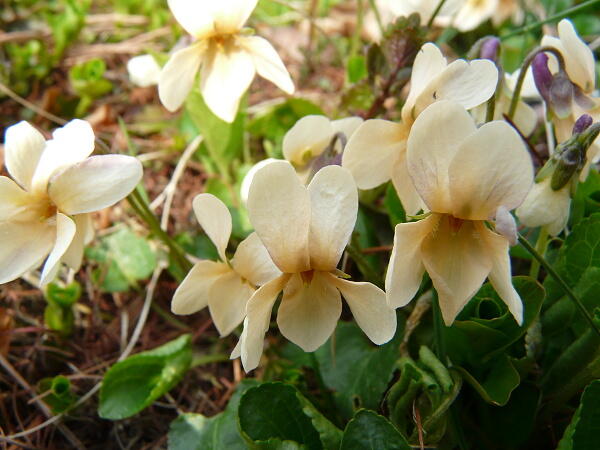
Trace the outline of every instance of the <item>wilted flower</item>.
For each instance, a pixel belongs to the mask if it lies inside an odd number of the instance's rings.
[[[515,227],[506,225],[514,220],[509,212],[523,201],[533,182],[533,167],[525,146],[516,131],[505,121],[489,122],[478,128],[463,107],[453,102],[443,101],[432,105],[421,114],[412,128],[408,142],[407,161],[410,174],[419,193],[431,212],[425,219],[415,222],[397,224],[395,231],[394,246],[386,278],[387,302],[393,307],[405,306],[418,291],[424,270],[428,272],[439,297],[439,303],[445,323],[449,325],[478,290],[487,277],[518,322],[522,323],[522,304],[518,294],[512,285],[509,254],[509,241],[515,237],[498,234],[498,231],[515,233]],[[500,225],[495,232],[485,223],[495,218]]]
[[[327,117],[319,115],[308,115],[298,120],[292,128],[285,134],[282,145],[283,157],[294,166],[300,178],[306,185],[312,175],[322,167],[314,167],[320,162],[325,165],[336,162],[341,164],[341,153],[346,142],[363,122],[361,117],[350,117],[331,121]],[[246,203],[252,180],[258,170],[271,162],[279,160],[272,158],[268,158],[254,165],[248,172],[244,178],[240,189],[242,201]],[[325,155],[326,150],[333,155]],[[339,162],[333,160],[339,158]]]
[[[146,87],[156,85],[158,84],[161,71],[161,68],[158,64],[153,56],[149,54],[139,55],[132,58],[127,62],[127,68],[129,77],[132,83],[140,87]]]
[[[195,264],[174,294],[171,307],[174,313],[185,315],[194,313],[208,306],[212,318],[220,334],[227,335],[244,320],[247,301],[254,293],[256,288],[281,275],[256,233],[252,233],[240,243],[232,259],[228,260],[225,251],[232,231],[232,218],[226,205],[212,194],[205,193],[197,195],[193,202],[193,208],[198,221],[217,249],[221,261],[202,260]]]
[[[196,39],[192,45],[174,53],[162,70],[159,83],[159,95],[162,103],[169,111],[174,111],[182,105],[193,86],[197,73],[201,72],[200,90],[207,105],[222,120],[233,123],[240,100],[257,73],[275,84],[289,94],[293,93],[294,85],[277,52],[268,41],[263,38],[251,35],[251,30],[242,28],[256,6],[258,0],[222,0],[214,2],[206,1],[168,0],[168,4],[173,14],[182,27]]]
[[[426,107],[439,100],[452,100],[469,109],[479,105],[488,100],[495,91],[498,80],[498,70],[490,60],[474,60],[469,63],[463,60],[457,60],[448,64],[438,47],[431,43],[427,43],[422,47],[415,60],[412,72],[410,92],[401,112],[403,120],[399,123],[378,119],[368,120],[361,125],[348,142],[343,155],[342,165],[352,173],[360,189],[371,189],[391,179],[407,214],[414,215],[424,206],[409,176],[406,160],[406,144],[410,130],[415,120]]]
[[[322,345],[333,332],[342,310],[340,294],[344,297],[358,324],[374,343],[383,344],[393,337],[396,327],[396,313],[387,306],[384,292],[369,282],[349,282],[336,267],[354,228],[358,207],[357,189],[350,173],[341,167],[334,165],[326,166],[317,173],[307,187],[302,184],[291,164],[286,161],[277,161],[266,166],[257,172],[252,183],[248,200],[248,210],[251,223],[277,266],[284,274],[260,287],[248,301],[243,333],[232,357],[241,356],[245,371],[252,370],[258,365],[263,346],[264,335],[269,326],[272,308],[279,294],[283,290],[283,296],[278,310],[277,323],[282,334],[306,351],[313,351]]]
[[[8,282],[39,266],[48,255],[41,274],[41,286],[45,285],[54,279],[62,261],[77,271],[81,264],[84,245],[90,241],[93,235],[90,213],[107,207],[119,201],[131,192],[142,176],[142,165],[136,158],[120,155],[105,155],[89,157],[94,148],[94,133],[89,123],[81,120],[74,120],[54,131],[52,139],[46,142],[41,134],[27,122],[21,122],[8,128],[5,137],[5,163],[8,171],[15,181],[5,177],[0,177],[0,277],[0,283]]]

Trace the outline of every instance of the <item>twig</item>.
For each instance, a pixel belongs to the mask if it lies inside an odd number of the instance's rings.
[[[26,108],[31,110],[37,114],[47,119],[60,125],[63,125],[67,123],[67,121],[55,115],[44,110],[36,105],[21,97],[1,82],[0,83],[0,90],[12,99]]]

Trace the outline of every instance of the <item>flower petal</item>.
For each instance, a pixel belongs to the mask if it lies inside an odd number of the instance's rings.
[[[447,66],[447,61],[438,47],[432,43],[425,43],[418,52],[414,62],[411,77],[409,94],[402,109],[402,119],[405,121],[412,121],[416,116],[413,112],[413,108],[416,100],[420,95],[428,86]]]
[[[350,171],[360,189],[371,189],[391,179],[394,163],[406,146],[406,129],[401,125],[389,121],[378,119],[372,119],[364,122],[354,133],[347,144],[342,157],[342,166]]]
[[[26,121],[22,121],[7,128],[5,133],[4,154],[5,163],[8,173],[25,189],[30,191],[32,178],[37,166],[45,146],[45,140],[42,134]]]
[[[511,271],[511,264],[509,254],[509,243],[507,239],[495,233],[487,228],[483,222],[478,222],[476,226],[487,248],[488,253],[493,265],[488,277],[495,290],[507,306],[509,310],[519,325],[523,324],[523,304],[519,295],[512,284]]]
[[[75,119],[53,132],[53,139],[46,142],[46,146],[40,158],[36,169],[32,178],[32,190],[39,192],[45,192],[48,181],[58,170],[68,167],[85,160],[93,151],[95,138],[93,130],[90,124],[83,120]]]
[[[293,94],[295,89],[294,84],[286,68],[279,55],[272,45],[264,38],[256,36],[240,37],[240,44],[251,54],[257,73],[262,77],[270,81],[282,90],[288,94]]]
[[[239,274],[233,271],[229,271],[216,279],[209,289],[209,310],[214,323],[221,336],[227,335],[244,320],[246,310],[246,304],[256,290],[242,279]]]
[[[448,170],[451,162],[465,138],[476,131],[475,123],[469,114],[463,107],[456,103],[448,101],[440,101],[433,104],[421,113],[413,125],[408,139],[407,150],[407,157],[408,169],[416,189],[430,210],[434,212],[445,213],[451,211],[451,202],[449,192],[449,181]]]
[[[483,2],[479,1],[466,1],[458,12],[453,21],[453,23],[460,31],[464,32],[472,30],[479,26],[483,22],[493,17],[498,6],[498,0],[484,0]]]
[[[309,115],[303,117],[296,122],[292,128],[288,130],[283,139],[282,148],[283,154],[285,159],[298,167],[303,167],[309,161],[318,156],[323,152],[330,142],[333,136],[333,130],[331,126],[331,122],[326,117],[318,115]]]
[[[0,247],[2,250],[0,253],[0,284],[6,283],[15,279],[39,265],[52,249],[56,235],[55,228],[46,223],[36,222],[27,223],[19,222],[0,222]]]
[[[349,240],[355,225],[358,211],[358,196],[357,189],[352,176],[349,171],[339,166],[331,165],[323,168],[316,174],[308,187],[311,201],[311,216],[309,242],[311,268],[319,270],[329,271],[335,269]]]
[[[486,220],[492,218],[499,207],[503,206],[508,210],[512,210],[521,204],[532,186],[534,177],[531,159],[519,134],[505,121],[494,121],[485,124],[474,133],[466,137],[454,157],[448,169],[449,185],[452,207],[451,213],[458,218],[474,220]]]
[[[13,219],[19,220],[18,219],[26,220],[30,217],[28,204],[31,200],[31,196],[17,185],[14,181],[9,178],[4,176],[0,176],[0,221],[5,221]]]
[[[244,25],[256,7],[258,0],[220,0],[222,1],[212,3],[213,14],[214,14],[216,30],[220,33],[227,34],[236,32],[242,29]]]
[[[274,161],[278,161],[278,159],[272,158],[267,158],[257,163],[249,169],[241,183],[240,190],[240,196],[244,205],[247,204],[248,196],[249,192],[254,176],[258,170]]]
[[[350,138],[364,121],[361,117],[354,116],[331,121],[331,126],[334,133],[338,133],[339,132],[344,134],[347,140]]]
[[[588,46],[578,35],[571,21],[567,19],[562,19],[558,25],[558,32],[560,39],[565,51],[563,53],[565,60],[566,70],[570,78],[573,82],[581,87],[584,92],[590,93],[594,90],[596,77],[595,74],[595,65],[593,52]]]
[[[506,238],[511,246],[516,245],[518,238],[518,234],[516,222],[514,218],[505,206],[500,206],[497,210],[495,216],[495,231],[499,234]]]
[[[332,279],[331,283],[337,287],[348,304],[357,323],[373,343],[381,345],[391,340],[396,332],[397,322],[396,314],[395,310],[389,307],[386,301],[386,293],[371,283],[363,282],[352,282],[326,274]]]
[[[250,220],[258,235],[270,254],[273,261],[282,272],[301,272],[309,269],[309,234],[311,215],[310,193],[301,183],[292,165],[286,161],[276,161],[260,169],[255,175],[250,190],[248,200],[248,211]]]
[[[415,101],[413,116],[417,117],[426,107],[439,100],[448,100],[453,101],[469,109],[487,101],[495,92],[498,81],[498,71],[494,63],[488,60],[474,60],[469,63],[463,60],[457,60],[449,64],[445,70],[432,80]]]
[[[431,278],[439,297],[439,303],[444,321],[448,327],[468,301],[476,294],[493,267],[493,262],[487,249],[482,240],[481,229],[475,226],[474,221],[462,221],[443,214],[436,230],[424,238],[421,248],[421,253],[424,265]]]
[[[232,220],[230,212],[226,205],[219,199],[213,195],[208,193],[204,193],[196,196],[193,201],[193,209],[199,223],[202,227],[217,249],[219,256],[223,262],[228,261],[225,252],[230,238],[232,227]]]
[[[274,264],[267,250],[258,236],[254,231],[239,244],[234,256],[231,261],[232,266],[236,272],[256,286],[260,286],[281,275],[281,271]]]
[[[100,210],[116,203],[127,196],[141,179],[143,171],[140,161],[136,158],[123,155],[103,155],[91,157],[66,169],[52,178],[49,183],[48,194],[60,211],[70,215],[82,214]]]
[[[324,344],[334,331],[342,310],[342,306],[340,294],[327,275],[315,270],[311,282],[304,283],[299,274],[293,275],[285,287],[283,297],[278,311],[277,322],[281,333],[289,340],[299,346],[305,351],[312,352]]]
[[[76,226],[76,233],[69,247],[63,256],[62,261],[74,270],[78,271],[81,265],[84,251],[84,248],[93,238],[94,233],[91,214],[80,214],[72,217]]]
[[[270,319],[273,306],[279,294],[284,288],[289,279],[290,275],[285,274],[271,281],[257,289],[247,304],[243,331],[241,337],[241,354],[242,364],[246,373],[258,366],[262,352],[264,343],[264,336],[269,327]]]
[[[199,38],[212,33],[215,31],[214,20],[214,5],[212,2],[200,1],[178,0],[168,0],[168,6],[178,23],[190,34],[195,37]]]
[[[385,280],[385,287],[388,305],[393,308],[403,307],[411,301],[419,289],[425,269],[421,258],[421,246],[423,241],[428,234],[432,233],[440,219],[440,215],[432,214],[425,219],[415,222],[396,224],[393,248]]]
[[[426,207],[422,199],[416,189],[408,170],[407,159],[407,153],[405,149],[400,152],[398,157],[395,161],[392,171],[392,182],[398,196],[407,215],[411,216],[415,215],[421,210],[425,210]]]
[[[521,223],[529,227],[546,226],[549,233],[554,236],[558,234],[564,229],[567,224],[569,216],[571,199],[568,185],[557,191],[552,190],[550,186],[551,178],[547,178],[538,183],[535,183],[527,196],[521,206],[517,208],[516,213]]]
[[[255,69],[253,60],[249,53],[236,47],[224,49],[216,45],[211,45],[208,50],[202,67],[201,78],[201,91],[206,104],[216,116],[229,123],[233,122],[236,116],[240,100],[250,85],[255,75]]]
[[[209,305],[209,290],[212,285],[217,279],[230,271],[229,267],[223,263],[206,260],[202,260],[195,264],[176,290],[173,297],[171,305],[171,309],[174,314],[185,315],[193,314]]]
[[[127,62],[127,70],[130,81],[135,85],[141,87],[147,87],[157,85],[160,78],[161,68],[151,54],[145,54],[143,55],[139,55],[132,58]]]
[[[195,44],[177,51],[173,53],[160,73],[158,84],[158,91],[160,100],[167,110],[173,112],[180,108],[186,99],[193,86],[197,74],[204,55],[204,46],[201,44]]]
[[[69,247],[75,235],[76,230],[76,226],[74,221],[66,215],[57,212],[56,219],[56,238],[54,246],[45,264],[41,275],[40,284],[42,287],[53,281],[57,274],[61,263],[62,257]]]

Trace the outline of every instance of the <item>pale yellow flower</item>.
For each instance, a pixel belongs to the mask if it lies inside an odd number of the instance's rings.
[[[600,98],[590,96],[594,93],[596,79],[594,55],[590,48],[578,35],[571,21],[563,18],[558,25],[558,37],[546,36],[542,37],[541,45],[553,47],[559,51],[564,59],[566,72],[571,82],[580,89],[582,94],[587,96],[587,100],[590,104],[589,107],[582,107],[575,98],[571,105],[571,114],[565,117],[553,117],[552,121],[555,127],[556,138],[559,143],[565,141],[571,136],[574,124],[579,117],[585,113],[591,115],[595,121],[600,120]],[[588,149],[586,164],[580,175],[580,180],[584,181],[587,177],[591,164],[597,162],[600,157],[600,139],[597,138]],[[548,66],[552,73],[556,73],[558,69],[558,63],[553,55],[549,54]]]
[[[257,367],[262,352],[264,336],[269,326],[272,309],[281,291],[283,295],[278,311],[277,323],[282,334],[306,351],[314,351],[324,343],[333,332],[342,310],[341,295],[345,298],[358,324],[374,343],[383,344],[392,338],[396,329],[395,311],[387,306],[384,292],[371,283],[347,281],[336,268],[354,228],[358,209],[357,189],[350,173],[340,166],[330,165],[317,172],[307,188],[300,180],[291,164],[286,161],[277,161],[266,166],[257,172],[251,186],[248,201],[248,210],[251,223],[277,266],[284,274],[260,287],[248,301],[243,333],[232,357],[240,356],[246,372]]]
[[[556,236],[564,229],[567,224],[569,216],[571,201],[571,183],[567,183],[565,186],[558,190],[551,189],[551,177],[548,177],[534,185],[522,204],[516,209],[516,213],[521,223],[529,227],[535,227],[544,226],[551,235]]]
[[[157,85],[159,81],[161,70],[161,68],[158,64],[153,56],[149,54],[139,55],[131,58],[127,63],[128,76],[133,84],[140,87],[147,87]]]
[[[407,305],[418,291],[423,273],[428,271],[438,295],[443,319],[448,326],[478,290],[487,277],[518,322],[522,324],[522,301],[512,285],[508,241],[515,238],[497,233],[505,230],[514,233],[515,227],[506,225],[514,220],[509,212],[523,201],[533,183],[533,167],[528,152],[516,131],[505,121],[492,121],[478,128],[469,113],[460,105],[443,100],[430,106],[416,119],[408,141],[407,162],[409,172],[419,193],[431,212],[425,219],[414,222],[397,224],[395,231],[394,246],[386,278],[386,290],[388,302],[393,308]],[[493,232],[485,222],[495,219],[502,225]]]
[[[45,285],[54,279],[63,261],[76,271],[81,265],[84,246],[94,237],[90,214],[118,202],[131,192],[142,176],[142,165],[136,158],[120,155],[105,155],[89,157],[94,148],[94,133],[89,123],[81,120],[74,120],[54,131],[51,140],[45,141],[43,136],[27,122],[21,122],[8,128],[5,137],[5,162],[7,170],[15,181],[5,177],[0,178],[0,283],[8,282],[39,266],[45,261],[41,276],[41,286]]]
[[[197,195],[193,202],[193,209],[198,221],[217,249],[221,261],[202,260],[196,263],[177,289],[173,298],[171,308],[174,313],[184,315],[192,314],[208,306],[213,322],[221,335],[227,335],[244,320],[247,300],[254,294],[256,288],[281,275],[280,271],[275,266],[256,233],[252,233],[239,244],[232,259],[228,260],[225,252],[230,238],[232,227],[232,218],[227,206],[220,200],[211,194],[206,193]]]
[[[422,47],[415,60],[412,71],[410,92],[401,112],[402,121],[398,123],[380,119],[366,120],[351,137],[344,151],[342,165],[350,171],[360,189],[370,189],[391,180],[408,215],[415,215],[424,205],[410,178],[406,161],[406,144],[410,130],[415,120],[426,107],[439,100],[453,100],[469,110],[487,101],[495,91],[498,79],[498,70],[490,60],[476,60],[469,62],[458,60],[448,64],[438,47],[431,43],[427,43]]]
[[[163,69],[159,81],[159,95],[162,103],[169,111],[175,111],[183,104],[194,83],[197,73],[200,72],[200,88],[205,102],[215,115],[228,122],[232,122],[236,115],[241,98],[250,85],[256,73],[270,81],[289,94],[294,93],[294,85],[284,65],[276,51],[268,41],[258,36],[253,36],[243,28],[245,23],[256,6],[258,0],[230,0],[208,1],[168,0],[169,8],[182,27],[195,38],[195,42],[188,47],[174,53]]]

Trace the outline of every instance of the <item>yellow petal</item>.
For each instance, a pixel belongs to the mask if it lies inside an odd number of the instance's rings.
[[[281,275],[281,271],[276,267],[262,242],[256,233],[251,233],[248,237],[239,244],[235,254],[231,261],[232,266],[236,272],[256,286],[260,286]]]
[[[311,281],[304,282],[299,274],[293,275],[285,287],[283,297],[278,311],[277,322],[280,331],[287,339],[301,347],[304,351],[311,352],[323,345],[333,332],[341,313],[342,307],[340,294],[327,275],[320,272],[315,271]]]
[[[495,233],[487,228],[483,222],[478,222],[476,226],[486,246],[493,265],[488,277],[495,290],[507,306],[509,310],[519,325],[523,324],[523,304],[519,295],[516,291],[512,283],[511,270],[511,264],[509,254],[509,243],[507,239]]]
[[[311,216],[309,240],[309,245],[311,268],[319,270],[330,271],[335,269],[348,242],[355,226],[358,208],[358,195],[356,186],[350,172],[339,166],[331,165],[323,168],[316,174],[308,187],[311,203]]]
[[[387,302],[390,307],[396,308],[404,306],[411,301],[419,289],[424,271],[425,271],[421,255],[421,246],[423,241],[428,234],[432,233],[440,219],[439,215],[433,214],[423,220],[395,225],[394,244],[385,280],[385,287],[387,298]]]
[[[290,128],[283,138],[282,149],[284,158],[298,167],[306,165],[308,161],[320,155],[332,140],[333,132],[330,121],[326,117],[318,115],[308,115],[298,120],[291,129]]]
[[[205,49],[204,44],[194,44],[190,46],[177,51],[173,53],[160,73],[158,84],[158,91],[160,100],[167,110],[173,112],[180,108],[186,99],[192,88],[201,64]]]
[[[57,274],[61,263],[62,257],[70,246],[76,231],[76,226],[74,221],[64,214],[58,213],[56,216],[56,238],[54,246],[43,268],[39,285],[44,286],[53,281]]]
[[[255,291],[255,289],[242,279],[239,274],[233,271],[229,271],[216,279],[209,288],[208,303],[210,313],[214,323],[221,336],[227,335],[242,322],[245,316],[246,308],[246,304]]]
[[[382,345],[392,339],[396,331],[397,323],[396,314],[395,310],[389,307],[386,301],[386,293],[371,283],[363,282],[353,282],[341,279],[330,274],[326,274],[331,278],[331,282],[337,287],[348,304],[353,315],[358,325],[362,329],[372,342],[378,345]]]
[[[485,124],[474,133],[465,137],[449,166],[449,185],[452,208],[450,213],[459,218],[473,220],[487,220],[494,217],[496,210],[502,205],[509,211],[521,204],[533,184],[534,171],[530,156],[519,134],[505,121],[494,121]]]
[[[261,240],[267,249],[277,267],[283,272],[300,272],[310,269],[308,240],[311,215],[310,195],[307,189],[303,186],[290,163],[286,161],[276,161],[260,169],[255,175],[249,192],[248,203],[248,211],[250,220]]]
[[[32,178],[45,146],[45,140],[41,133],[26,121],[22,121],[7,128],[5,133],[4,152],[4,156],[6,168],[10,175],[26,190],[30,190]]]
[[[260,76],[270,81],[282,90],[288,94],[293,94],[295,89],[293,82],[286,68],[277,52],[267,40],[261,37],[254,36],[244,37],[239,38],[241,44],[251,55],[257,72]]]
[[[240,352],[243,366],[245,371],[249,372],[258,366],[262,352],[264,343],[264,336],[269,327],[270,319],[273,306],[279,294],[284,288],[290,277],[289,273],[283,275],[271,281],[257,289],[247,304],[243,331],[240,339],[241,343],[241,347]],[[235,348],[233,354],[235,356]]]
[[[250,54],[235,45],[223,48],[218,44],[209,46],[201,71],[201,91],[206,104],[216,116],[229,123],[233,122],[236,116],[240,100],[250,85],[255,75],[255,68],[253,60]]]
[[[438,295],[440,307],[445,324],[449,326],[466,304],[478,291],[493,267],[493,262],[486,245],[483,241],[481,230],[473,221],[461,221],[445,214],[441,219],[436,230],[425,237],[421,247],[421,253],[424,265],[431,278]]]
[[[475,123],[467,111],[461,106],[456,103],[447,101],[440,101],[433,104],[420,114],[412,127],[408,140],[407,153],[408,170],[418,193],[431,211],[443,213],[451,212],[451,202],[449,191],[448,169],[460,145],[465,138],[476,131]]]
[[[185,315],[193,314],[207,306],[209,302],[209,290],[212,285],[217,279],[230,271],[226,264],[207,260],[202,260],[195,264],[176,290],[173,297],[171,305],[171,309],[174,314]]]
[[[394,161],[404,149],[406,144],[406,129],[400,125],[389,121],[378,119],[370,119],[361,124],[349,140],[342,156],[342,166],[350,171],[360,189],[371,189],[391,179]]]
[[[223,262],[228,261],[225,252],[230,238],[232,227],[232,219],[228,208],[224,203],[212,194],[204,193],[196,196],[193,201],[193,209],[197,219],[200,224],[217,249],[219,256]]]

